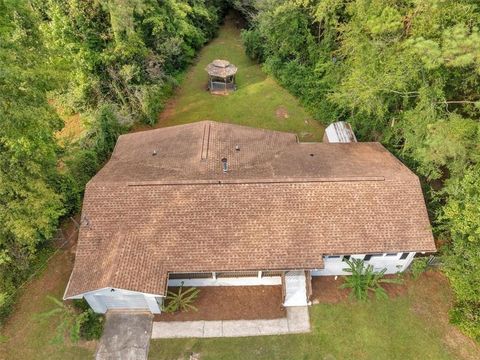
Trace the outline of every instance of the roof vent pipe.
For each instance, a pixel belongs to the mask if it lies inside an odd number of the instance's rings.
[[[221,159],[223,170],[224,173],[228,172],[228,165],[227,158],[223,158]]]

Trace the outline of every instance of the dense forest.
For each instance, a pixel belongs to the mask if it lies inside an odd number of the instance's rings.
[[[78,211],[84,186],[110,154],[118,136],[136,122],[153,124],[183,72],[203,45],[214,36],[228,6],[233,6],[246,18],[247,27],[241,34],[249,56],[256,60],[286,88],[300,99],[315,118],[325,124],[340,120],[349,120],[361,141],[381,141],[422,178],[434,230],[456,299],[450,318],[472,337],[480,339],[480,145],[480,4],[475,0],[174,0],[0,0],[0,279],[0,316],[8,315],[15,298],[16,289],[28,276],[33,265],[48,247],[61,219]],[[80,139],[59,141],[56,134],[64,126],[58,111],[65,113],[81,113],[88,130]]]
[[[428,198],[431,221],[441,250],[445,264],[444,268],[456,295],[456,304],[450,318],[472,336],[480,339],[480,71],[480,3],[475,0],[308,0],[285,1],[279,0],[254,1],[243,0],[233,2],[250,22],[250,27],[242,33],[249,56],[263,63],[264,69],[275,76],[287,89],[300,98],[317,119],[326,124],[338,120],[350,121],[360,141],[380,141],[399,157],[424,180],[424,190]]]

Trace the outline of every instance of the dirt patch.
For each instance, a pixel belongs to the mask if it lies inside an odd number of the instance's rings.
[[[282,286],[231,286],[229,287],[200,287],[200,293],[194,304],[198,311],[194,311],[172,314],[165,314],[155,315],[154,321],[181,321],[204,320],[238,320],[271,319],[286,317],[286,312],[282,305]],[[170,291],[178,292],[178,288],[169,288]]]
[[[347,300],[349,295],[349,289],[340,289],[340,286],[343,282],[343,278],[338,277],[336,281],[334,276],[317,276],[312,278],[312,295],[311,300],[315,303],[324,303],[335,304]]]
[[[403,281],[403,282],[399,284],[393,283],[383,283],[382,286],[385,290],[390,298],[394,298],[399,296],[404,295],[408,292],[408,286],[410,277],[408,276],[404,276],[406,277],[402,277]],[[395,279],[399,277],[396,275],[386,275],[385,278],[388,279]]]
[[[281,106],[277,108],[275,112],[277,118],[283,120],[283,119],[287,119],[289,116],[288,111],[285,107]]]

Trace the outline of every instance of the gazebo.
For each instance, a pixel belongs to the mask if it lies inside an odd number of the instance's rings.
[[[221,60],[217,59],[208,65],[205,69],[208,73],[209,79],[208,84],[208,88],[212,94],[228,94],[228,92],[236,90],[235,79],[235,75],[237,71],[237,67],[229,62],[225,60]]]

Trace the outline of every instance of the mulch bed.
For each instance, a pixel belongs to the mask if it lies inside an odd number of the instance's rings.
[[[339,289],[340,285],[343,283],[343,279],[339,276],[336,281],[334,276],[316,276],[312,278],[312,292],[311,301],[315,303],[328,303],[333,304],[341,302],[348,299],[349,293],[349,289]]]
[[[334,304],[342,302],[349,299],[350,289],[340,289],[340,287],[343,282],[343,278],[339,276],[336,281],[334,276],[318,276],[316,277],[312,277],[312,292],[311,301],[314,303],[325,303]],[[406,278],[403,284],[393,284],[383,283],[382,286],[386,291],[390,298],[392,298],[407,293],[409,279]],[[386,275],[385,278],[390,278],[395,277],[395,275]]]
[[[282,305],[282,290],[281,286],[232,286],[228,287],[199,287],[200,292],[193,305],[199,310],[172,314],[163,313],[154,317],[154,321],[182,321],[205,320],[245,320],[282,318],[286,316],[286,312]],[[177,293],[178,289],[173,287],[168,289]]]

